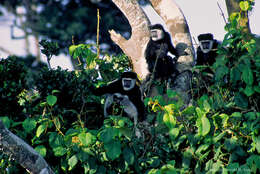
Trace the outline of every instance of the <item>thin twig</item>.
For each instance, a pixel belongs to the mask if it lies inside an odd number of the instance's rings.
[[[99,41],[99,30],[100,20],[99,9],[97,9],[97,39],[96,43],[97,47],[97,58],[99,58],[100,54]]]
[[[224,14],[222,8],[221,8],[219,3],[217,1],[217,4],[221,12],[221,14],[224,20],[225,24],[227,24],[227,22]]]

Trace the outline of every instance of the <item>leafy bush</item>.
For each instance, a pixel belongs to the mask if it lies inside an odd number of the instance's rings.
[[[6,59],[1,60],[0,63],[0,102],[2,106],[0,108],[0,115],[7,115],[13,118],[15,117],[19,117],[21,114],[22,109],[19,104],[18,98],[22,91],[27,89],[27,85],[26,80],[27,70],[22,62],[16,62],[17,58],[13,56]]]

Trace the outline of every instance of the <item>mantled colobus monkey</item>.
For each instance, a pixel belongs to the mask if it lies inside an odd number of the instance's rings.
[[[198,37],[199,42],[199,46],[197,49],[197,65],[207,65],[212,66],[216,60],[217,54],[217,48],[219,44],[219,42],[213,38],[213,34],[209,33],[205,33],[207,34],[200,34]]]
[[[171,42],[170,34],[164,30],[163,26],[160,24],[154,24],[156,25],[152,25],[149,27],[150,31],[150,39],[146,48],[145,53],[145,57],[148,65],[148,69],[150,73],[154,73],[155,80],[156,79],[161,78],[166,80],[167,79],[173,74],[178,72],[177,71],[175,65],[178,55],[176,50]],[[175,59],[174,59],[167,54],[170,53],[176,56]]]
[[[138,121],[143,121],[144,119],[144,105],[141,99],[141,93],[139,88],[137,84],[136,85],[137,79],[138,81],[137,76],[135,72],[125,72],[120,76],[122,77],[118,79],[105,86],[99,88],[94,92],[96,95],[100,95],[107,94],[106,100],[104,106],[104,116],[106,117],[109,115],[114,115],[116,114],[114,110],[115,105],[123,106],[122,107],[123,115],[125,115],[129,117],[134,120],[134,125],[136,126]]]

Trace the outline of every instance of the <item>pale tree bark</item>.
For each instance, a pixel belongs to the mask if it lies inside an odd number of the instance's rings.
[[[149,40],[149,20],[146,16],[136,0],[112,0],[117,6],[121,10],[128,20],[130,24],[132,29],[132,33],[131,37],[128,41],[123,37],[114,31],[110,31],[111,38],[123,51],[131,60],[133,65],[134,71],[138,74],[141,79],[145,79],[149,72],[148,73],[147,65],[144,54],[145,49]],[[184,16],[180,9],[177,5],[173,0],[151,0],[152,5],[158,14],[162,17],[166,24],[171,34],[174,45],[176,45],[177,50],[180,56],[178,62],[177,69],[181,72],[186,69],[190,69],[193,64],[194,51],[190,34],[189,29]]]
[[[193,64],[194,60],[194,50],[190,33],[189,28],[184,15],[183,14],[181,10],[175,2],[174,0],[150,0],[151,3],[156,12],[161,16],[165,23],[172,37],[173,44],[176,46],[177,51],[180,56],[178,59],[177,69],[181,72],[187,69],[189,69],[190,70]]]
[[[35,174],[54,174],[54,173],[51,169],[46,162],[43,157],[42,157],[30,146],[21,139],[9,131],[3,124],[1,120],[0,121],[0,150],[11,158],[17,162],[26,169],[28,173]]]
[[[250,34],[251,32],[250,26],[249,24],[248,11],[244,12],[246,11],[241,11],[239,4],[241,0],[225,0],[228,14],[229,16],[233,13],[240,13],[241,15],[241,19],[239,20],[238,27],[243,27],[244,29],[242,30],[246,33]]]
[[[131,38],[127,41],[122,35],[118,34],[113,30],[110,31],[111,38],[123,51],[130,59],[133,65],[133,68],[140,78],[143,79],[149,74],[146,62],[144,55],[144,52],[147,44],[149,40],[149,31],[148,27],[149,25],[149,21],[137,2],[136,0],[112,0],[120,10],[121,10],[128,20],[131,26],[132,32]]]

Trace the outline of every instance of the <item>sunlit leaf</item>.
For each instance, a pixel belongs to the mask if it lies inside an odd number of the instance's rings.
[[[241,1],[239,4],[241,10],[243,11],[247,11],[248,10],[250,6],[248,1]]]
[[[57,97],[53,95],[48,95],[50,96],[47,96],[46,100],[49,105],[52,106],[57,102]]]
[[[69,170],[72,170],[78,162],[77,156],[75,155],[74,155],[68,160]]]

